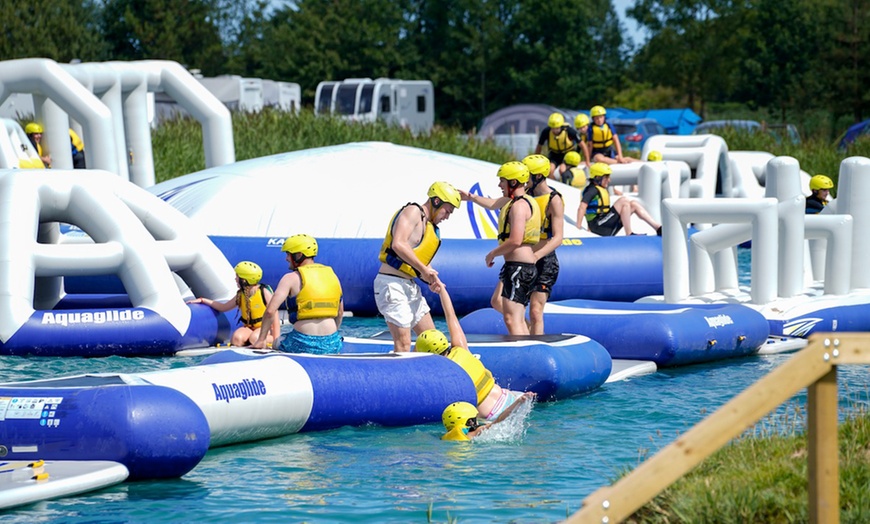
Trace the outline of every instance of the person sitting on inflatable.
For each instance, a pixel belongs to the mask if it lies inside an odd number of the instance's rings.
[[[260,349],[266,346],[266,331],[277,316],[277,312],[281,304],[289,298],[296,297],[297,307],[297,320],[293,326],[293,331],[281,338],[276,349],[290,353],[338,354],[343,344],[338,331],[340,327],[344,311],[341,286],[338,278],[331,267],[314,262],[314,258],[318,252],[317,240],[305,233],[286,238],[281,250],[287,253],[286,258],[292,271],[282,277],[267,306],[262,329],[259,338],[251,347]]]
[[[611,207],[608,189],[612,172],[611,166],[597,161],[590,169],[590,175],[591,181],[583,192],[577,215],[577,221],[578,227],[585,218],[590,231],[601,236],[613,236],[624,227],[627,235],[634,234],[631,229],[631,216],[635,214],[654,229],[661,237],[662,226],[654,220],[640,203],[627,197],[619,197]]]
[[[436,329],[425,330],[416,340],[415,351],[431,353],[444,356],[455,362],[467,372],[472,380],[476,389],[478,406],[476,414],[490,421],[496,420],[506,412],[513,410],[517,405],[532,399],[536,395],[531,392],[522,393],[501,388],[494,380],[491,372],[469,351],[467,339],[456,314],[446,287],[442,282],[439,294],[451,341],[440,331]]]
[[[235,297],[223,302],[215,301],[205,298],[198,298],[188,303],[204,303],[219,312],[227,312],[235,308],[239,309],[242,326],[236,329],[231,338],[231,345],[236,346],[246,346],[258,340],[266,306],[272,297],[272,292],[268,285],[260,284],[263,272],[260,266],[250,261],[242,261],[235,266],[236,280],[239,289]],[[271,332],[267,331],[266,344],[271,345],[274,339],[278,337],[281,329],[275,312],[276,320],[271,323]]]
[[[575,151],[571,151],[565,155],[564,162],[568,167],[563,174],[563,183],[568,184],[574,187],[581,189],[585,188],[587,180],[586,172],[579,165],[581,161],[580,154]]]
[[[587,132],[587,142],[591,150],[590,157],[590,161],[595,162],[602,162],[608,164],[621,164],[639,161],[637,159],[630,157],[623,156],[620,140],[618,136],[606,121],[606,109],[600,105],[596,105],[589,110],[593,121]]]
[[[447,431],[441,438],[441,440],[455,441],[466,441],[474,438],[494,425],[499,423],[505,420],[519,403],[516,403],[506,410],[494,421],[484,424],[480,424],[478,420],[478,411],[473,405],[467,402],[455,402],[446,407],[442,415],[442,421],[444,426]]]
[[[817,174],[811,178],[809,185],[812,195],[806,198],[806,206],[805,208],[806,214],[818,214],[824,209],[828,202],[830,191],[834,186],[833,181],[825,175]]]

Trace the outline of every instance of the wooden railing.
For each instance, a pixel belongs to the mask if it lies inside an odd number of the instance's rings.
[[[846,364],[870,364],[870,333],[821,333],[812,335],[808,346],[754,384],[611,486],[600,488],[584,499],[581,509],[566,519],[570,523],[614,523],[622,521],[704,460],[804,388],[808,388],[807,412],[809,520],[814,523],[839,523],[838,403],[837,382],[837,367]]]

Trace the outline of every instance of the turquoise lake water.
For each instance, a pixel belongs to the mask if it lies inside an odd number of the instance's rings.
[[[789,355],[757,356],[666,370],[605,386],[588,395],[558,402],[536,404],[526,417],[512,420],[488,438],[466,443],[442,442],[440,423],[404,428],[359,427],[293,435],[271,440],[210,450],[200,464],[181,479],[125,483],[86,495],[42,502],[0,514],[2,523],[62,522],[67,523],[159,522],[427,522],[431,521],[540,523],[560,521],[579,508],[583,498],[655,452],[784,361]],[[204,357],[79,359],[0,357],[0,382],[94,372],[135,372],[189,366]],[[870,403],[870,368],[854,366],[839,370],[841,406]],[[381,319],[347,318],[342,326],[345,336],[368,336],[386,328]],[[768,429],[773,424],[790,427],[807,398],[802,392],[764,423]]]

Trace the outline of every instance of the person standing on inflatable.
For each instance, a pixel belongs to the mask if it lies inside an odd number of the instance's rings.
[[[606,121],[606,109],[602,106],[598,105],[591,108],[590,113],[592,121],[587,133],[587,142],[591,147],[590,162],[602,162],[607,164],[628,163],[639,161],[638,159],[623,156],[621,145],[618,135],[614,132]]]
[[[495,257],[503,256],[505,261],[499,276],[499,281],[492,299],[492,306],[503,314],[506,326],[511,335],[528,335],[530,332],[525,320],[525,308],[529,303],[533,285],[537,277],[536,263],[538,259],[534,250],[539,241],[542,220],[540,207],[532,197],[526,194],[525,185],[531,176],[528,168],[523,162],[513,161],[502,165],[497,174],[503,195],[500,199],[490,199],[463,192],[461,198],[495,210],[500,205],[498,232],[499,245],[486,255],[485,260],[487,267],[493,267]]]
[[[342,341],[338,333],[344,312],[341,286],[338,278],[331,267],[313,261],[318,253],[318,244],[314,238],[306,234],[299,234],[286,238],[281,250],[287,253],[286,258],[292,271],[281,278],[266,309],[264,320],[258,340],[253,344],[252,348],[264,348],[266,344],[266,335],[280,306],[285,300],[295,297],[297,305],[297,318],[292,331],[280,339],[277,349],[290,353],[336,354],[341,351]]]
[[[393,339],[395,352],[409,352],[411,347],[411,330],[418,334],[435,327],[430,313],[430,309],[416,280],[417,276],[427,284],[432,292],[437,293],[441,285],[437,271],[431,266],[431,262],[440,246],[441,242],[438,224],[447,219],[461,203],[460,194],[456,188],[445,182],[435,182],[429,187],[427,204],[407,203],[391,219],[379,256],[381,264],[373,285],[376,304],[380,314],[384,316]]]
[[[564,161],[565,154],[580,147],[581,140],[576,130],[565,123],[564,116],[560,113],[552,113],[548,119],[548,127],[541,131],[537,145],[535,149],[535,154],[541,154],[543,147],[546,143],[548,151],[548,158],[551,164],[548,176],[555,178],[555,171],[558,167],[560,180],[562,174],[566,168]]]
[[[828,203],[828,199],[831,189],[835,187],[833,181],[825,175],[817,174],[811,178],[809,185],[812,195],[806,198],[806,214],[817,214],[821,212]]]
[[[239,309],[242,326],[236,329],[231,338],[231,345],[240,347],[255,343],[259,338],[266,306],[272,297],[272,293],[268,286],[260,284],[262,277],[262,270],[259,265],[249,261],[242,261],[235,266],[236,280],[238,291],[234,298],[223,302],[218,302],[205,298],[198,298],[188,303],[206,304],[218,312],[227,312],[235,308]],[[280,326],[277,320],[277,311],[265,340],[266,344],[270,346],[280,333]]]
[[[529,317],[531,334],[544,334],[544,307],[558,278],[560,267],[555,250],[562,244],[564,229],[564,201],[562,195],[547,185],[547,159],[541,155],[529,155],[521,161],[530,170],[530,182],[527,190],[538,204],[541,214],[540,240],[533,248],[537,273],[530,296]]]
[[[420,334],[415,343],[415,351],[437,354],[452,360],[466,371],[474,384],[477,394],[477,416],[493,421],[501,417],[503,413],[512,411],[517,405],[534,398],[535,394],[531,392],[522,393],[501,388],[494,380],[491,372],[468,350],[468,342],[455,311],[446,285],[441,284],[439,296],[448,328],[450,340],[438,329],[430,329]]]

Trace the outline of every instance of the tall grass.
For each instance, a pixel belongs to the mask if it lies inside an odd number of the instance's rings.
[[[774,416],[769,416],[744,435],[710,457],[690,473],[676,482],[629,518],[628,522],[661,523],[692,522],[717,523],[770,522],[808,522],[808,489],[806,418],[803,409],[793,405]],[[870,523],[870,415],[865,406],[857,404],[851,407],[838,429],[840,481],[840,517],[843,522]]]
[[[436,128],[429,134],[415,136],[408,130],[382,123],[355,123],[332,117],[316,115],[310,110],[303,110],[298,115],[266,108],[259,113],[233,113],[232,118],[236,160],[243,160],[298,150],[363,141],[381,141],[410,146],[498,163],[512,160],[510,153],[489,141],[479,141],[453,128]],[[177,118],[162,123],[152,134],[156,177],[158,182],[204,169],[205,163],[200,123],[190,118]]]

